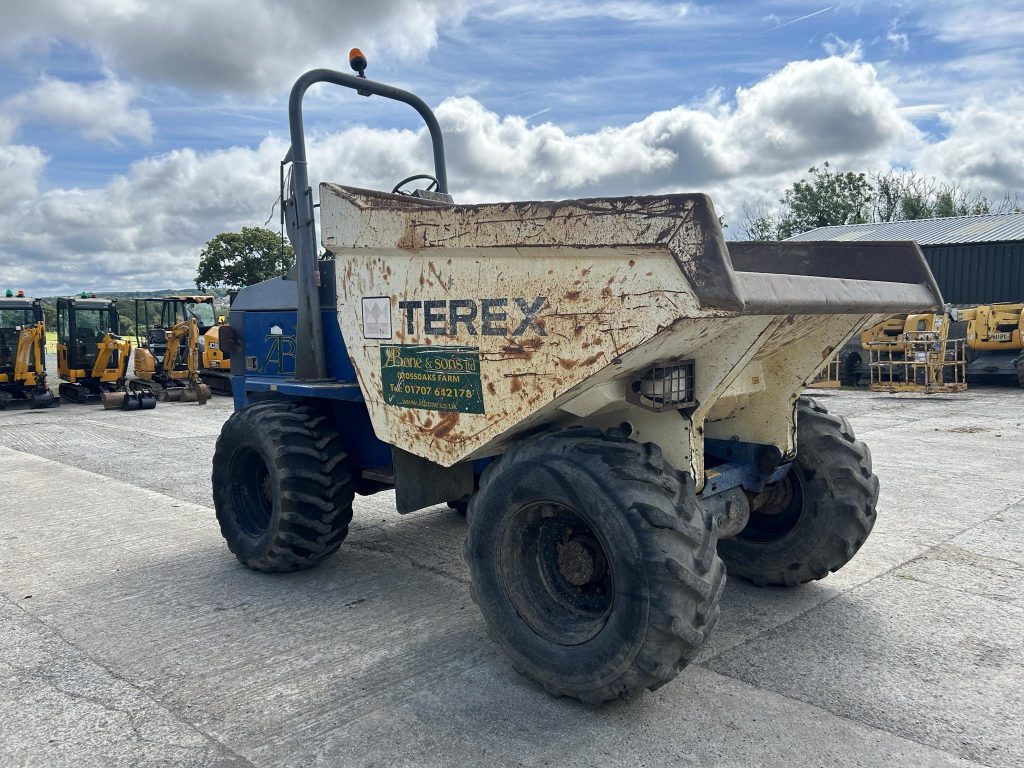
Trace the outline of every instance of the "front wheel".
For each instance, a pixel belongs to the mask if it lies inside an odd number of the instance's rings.
[[[715,551],[715,534],[711,516],[700,508],[691,478],[668,465],[655,444],[641,445],[616,434],[574,429],[533,438],[515,446],[484,472],[479,491],[470,498],[466,552],[472,592],[493,638],[507,652],[515,669],[541,683],[549,693],[596,704],[658,687],[674,678],[693,657],[716,622],[726,573]]]
[[[212,478],[214,502],[219,526],[230,550],[250,569],[271,572],[309,568],[336,551],[346,536],[352,516],[353,472],[342,448],[340,436],[326,415],[311,407],[278,401],[254,404],[232,414],[223,427],[215,449]]]
[[[864,443],[856,440],[847,419],[833,415],[810,398],[802,397],[797,404],[797,455],[788,474],[752,499],[750,519],[743,531],[734,538],[720,540],[717,548],[731,575],[743,577],[758,585],[793,586],[822,578],[844,566],[865,542],[874,525],[879,487],[877,477],[872,473],[870,452]]]

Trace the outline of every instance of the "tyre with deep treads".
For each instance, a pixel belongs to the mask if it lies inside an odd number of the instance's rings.
[[[517,670],[539,682],[552,695],[574,697],[589,704],[627,697],[670,681],[690,661],[717,621],[726,572],[716,553],[713,519],[698,503],[692,478],[668,465],[656,444],[639,444],[618,433],[576,428],[523,440],[487,469],[470,501],[466,557],[470,569],[472,597],[480,607],[492,638],[505,650]]]
[[[1022,388],[1024,388],[1024,353],[1016,360],[1016,367],[1017,379],[1018,385]]]
[[[731,576],[740,576],[756,584],[793,586],[822,578],[844,566],[861,547],[874,527],[879,486],[877,478],[872,472],[870,452],[864,443],[856,439],[847,420],[830,413],[810,398],[802,397],[797,404],[797,455],[787,476],[752,499],[750,521],[737,537],[719,541],[718,550]]]
[[[221,430],[214,455],[212,481],[216,515],[228,547],[246,567],[265,572],[291,571],[311,567],[337,549],[347,534],[352,515],[353,471],[341,444],[341,438],[326,415],[314,407],[281,401],[254,404],[232,414]]]

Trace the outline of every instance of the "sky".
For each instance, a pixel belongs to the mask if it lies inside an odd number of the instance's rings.
[[[961,184],[993,199],[1024,190],[1024,0],[807,3],[803,2],[656,2],[652,0],[295,0],[0,0],[0,288],[26,289],[31,295],[189,286],[204,243],[220,232],[265,224],[275,229],[279,162],[287,150],[287,95],[292,82],[307,68],[326,67],[347,71],[348,48],[359,46],[369,58],[368,77],[414,91],[435,109],[445,134],[450,189],[457,202],[564,198],[679,192],[708,192],[728,225],[726,237],[740,238],[743,211],[773,201],[811,166],[827,161],[841,170],[876,171],[902,167]],[[318,85],[307,96],[305,112],[311,179],[389,190],[404,176],[432,170],[428,140],[417,115],[407,106]]]

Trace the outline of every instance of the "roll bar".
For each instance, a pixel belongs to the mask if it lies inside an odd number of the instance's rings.
[[[353,89],[365,96],[376,95],[408,104],[418,112],[426,124],[431,138],[438,192],[447,193],[448,189],[442,132],[435,115],[423,100],[411,93],[386,84],[328,69],[315,69],[305,73],[294,83],[289,96],[289,119],[291,146],[281,165],[292,163],[292,182],[289,198],[282,201],[282,210],[289,223],[289,232],[295,249],[297,266],[297,317],[295,351],[295,380],[314,380],[327,378],[319,295],[320,276],[317,261],[317,242],[312,191],[309,185],[301,103],[308,88],[316,83],[329,83]]]

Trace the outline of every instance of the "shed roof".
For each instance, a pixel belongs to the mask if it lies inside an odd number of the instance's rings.
[[[932,245],[1024,241],[1024,213],[1007,213],[930,219],[923,219],[881,223],[830,226],[817,228],[788,238],[795,241],[830,240],[841,241],[876,240],[914,240],[921,246]]]

